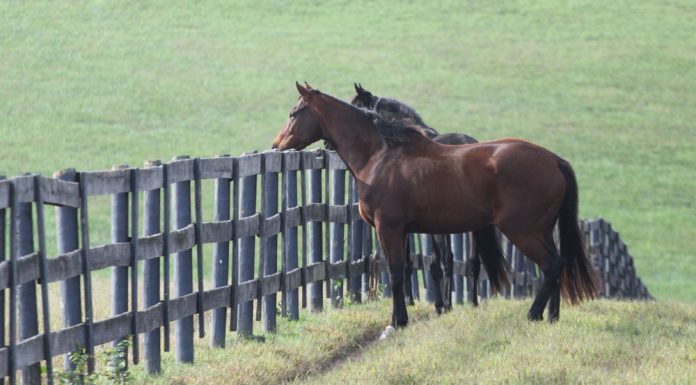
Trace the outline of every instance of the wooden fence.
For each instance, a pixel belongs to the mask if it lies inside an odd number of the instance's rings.
[[[320,150],[257,153],[204,159],[179,157],[168,163],[149,162],[142,168],[115,167],[112,171],[84,172],[65,170],[49,178],[38,175],[26,175],[0,181],[0,315],[0,376],[14,384],[20,371],[25,383],[41,383],[42,371],[48,384],[53,382],[52,358],[84,347],[88,353],[88,370],[94,370],[94,347],[132,337],[131,361],[137,365],[142,351],[147,371],[160,372],[161,350],[169,351],[170,336],[173,332],[175,358],[182,363],[194,361],[194,320],[201,339],[208,330],[212,346],[223,347],[227,332],[249,335],[253,333],[254,307],[265,331],[276,330],[276,306],[281,305],[283,315],[297,320],[300,307],[321,310],[327,297],[333,306],[339,306],[344,294],[359,302],[367,288],[367,276],[375,266],[379,268],[385,297],[390,293],[383,258],[370,259],[377,247],[372,230],[358,218],[355,184],[337,154]],[[593,264],[600,274],[604,297],[649,298],[647,290],[638,279],[624,243],[605,221],[597,220],[583,223]],[[539,270],[508,242],[503,243],[515,272],[504,296],[528,296],[540,285]],[[96,246],[90,243],[89,201],[99,195],[111,197],[111,243]],[[428,267],[433,251],[429,236],[411,236],[410,241],[415,270],[412,277],[417,297],[424,286],[426,298],[432,297]],[[471,240],[466,234],[451,235],[455,264],[455,302],[462,303],[471,291],[465,271]],[[112,318],[94,321],[93,292],[92,272],[111,267]],[[49,292],[51,282],[60,282],[63,329],[51,330]],[[45,205],[55,206],[57,256],[47,256]],[[214,180],[214,206],[214,221],[203,221],[202,180]],[[211,289],[204,290],[204,247],[212,247]],[[491,293],[484,272],[480,292],[485,299]],[[206,312],[211,312],[209,325],[204,324]]]

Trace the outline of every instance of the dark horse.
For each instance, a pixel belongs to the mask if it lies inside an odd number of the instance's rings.
[[[433,128],[427,125],[416,111],[411,107],[396,99],[376,96],[358,84],[354,84],[356,94],[350,104],[374,111],[387,121],[400,121],[409,120],[425,135],[437,143],[453,145],[479,143],[476,139],[469,135],[461,133],[453,133],[441,134]],[[451,294],[453,285],[453,257],[448,236],[444,234],[432,234],[431,238],[434,246],[435,258],[429,267],[434,281],[436,301],[435,306],[439,314],[442,309],[449,310],[452,304]],[[489,225],[472,233],[474,240],[474,249],[468,260],[467,269],[472,278],[472,289],[471,298],[474,306],[478,306],[478,287],[482,253],[495,253],[484,260],[496,260],[502,253],[494,226]],[[412,262],[407,258],[405,288],[406,294],[413,304],[413,292],[409,278],[412,273]],[[407,251],[407,255],[411,254]]]
[[[527,315],[532,320],[542,320],[545,307],[549,303],[549,319],[554,322],[559,316],[561,294],[572,303],[595,297],[596,291],[591,268],[585,254],[577,217],[578,193],[574,172],[568,162],[540,146],[518,139],[504,139],[490,142],[455,146],[438,144],[427,138],[415,127],[403,124],[391,124],[373,112],[357,108],[321,92],[296,84],[301,97],[293,109],[285,126],[274,140],[273,147],[278,149],[301,148],[322,139],[331,143],[348,167],[358,186],[360,216],[374,227],[387,258],[392,287],[393,310],[392,325],[407,326],[408,318],[403,289],[405,270],[405,246],[407,233],[456,233],[472,231],[493,224],[544,272],[544,281]],[[495,261],[485,261],[493,289],[497,290],[507,283],[508,264],[503,257]],[[560,254],[554,242],[553,231],[557,221],[559,229]],[[448,188],[439,187],[446,183]]]

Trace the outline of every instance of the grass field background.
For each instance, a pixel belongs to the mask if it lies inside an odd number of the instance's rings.
[[[353,95],[352,82],[359,82],[377,94],[396,97],[414,106],[429,124],[443,132],[464,131],[482,140],[511,136],[532,140],[571,160],[579,179],[582,217],[605,217],[622,235],[636,261],[638,272],[656,298],[696,302],[696,255],[694,251],[696,172],[696,22],[696,5],[691,1],[639,2],[544,1],[402,2],[235,1],[171,2],[2,2],[0,8],[0,174],[13,175],[27,171],[48,174],[68,166],[84,170],[105,169],[122,162],[140,166],[147,159],[169,159],[177,155],[205,156],[267,149],[297,96],[293,81],[309,81],[316,87],[346,100]],[[105,214],[100,218],[102,231],[108,235]]]

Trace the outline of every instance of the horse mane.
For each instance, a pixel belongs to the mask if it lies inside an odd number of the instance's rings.
[[[419,126],[418,128],[422,133],[432,139],[440,134],[434,129],[426,124],[418,113],[413,108],[395,98],[380,98],[377,105],[372,108],[383,117],[388,120],[410,120],[409,124]]]
[[[388,145],[392,147],[401,145],[409,142],[415,137],[423,137],[422,127],[412,118],[392,119],[387,119],[375,111],[364,108],[359,108],[365,115],[369,119],[373,122],[379,133]]]

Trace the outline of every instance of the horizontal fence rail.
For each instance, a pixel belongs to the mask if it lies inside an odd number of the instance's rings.
[[[93,353],[96,346],[132,338],[130,360],[136,365],[140,359],[139,342],[142,338],[145,367],[151,373],[160,371],[161,350],[169,351],[170,323],[174,323],[174,347],[177,361],[193,362],[194,318],[201,339],[209,329],[211,346],[224,347],[225,334],[234,329],[241,335],[253,334],[253,311],[267,333],[276,329],[276,306],[280,306],[282,315],[297,320],[300,306],[315,311],[323,309],[325,297],[332,306],[341,306],[345,295],[358,302],[370,296],[371,282],[381,284],[385,296],[389,291],[386,263],[372,230],[359,218],[354,180],[336,152],[320,150],[252,153],[236,157],[194,158],[178,157],[168,163],[149,161],[143,168],[115,167],[111,171],[80,172],[70,169],[56,173],[53,179],[34,174],[0,180],[0,317],[7,328],[0,328],[0,375],[15,384],[20,372],[25,383],[40,383],[41,363],[48,383],[53,382],[52,358],[83,348],[89,353],[88,370],[94,371]],[[603,297],[643,299],[652,298],[637,275],[626,245],[608,223],[601,219],[581,223]],[[510,285],[502,292],[505,297],[521,297],[533,294],[541,283],[541,272],[510,243],[504,240],[506,255],[513,268]],[[429,235],[410,236],[414,297],[428,297],[433,247]],[[471,302],[471,281],[467,276],[467,260],[472,248],[469,234],[451,234],[454,281],[453,291],[455,303]],[[99,195],[112,198],[111,243],[90,245],[89,200]],[[112,316],[100,321],[93,318],[93,291],[105,289],[92,286],[92,272],[112,268]],[[47,255],[44,205],[55,206],[57,255]],[[48,303],[48,284],[60,281],[61,305]],[[62,309],[62,328],[51,328],[49,308]],[[204,221],[202,208],[209,199],[214,205],[214,220]],[[478,292],[486,299],[491,293],[484,269]],[[215,180],[214,194],[205,194],[200,187],[204,180]],[[211,267],[212,286],[205,290],[204,270]],[[212,312],[211,325],[204,325],[206,312]],[[38,250],[33,249],[33,236],[38,240]],[[68,361],[63,368],[73,369]],[[36,306],[39,292],[41,307]],[[170,278],[170,264],[175,274]]]

